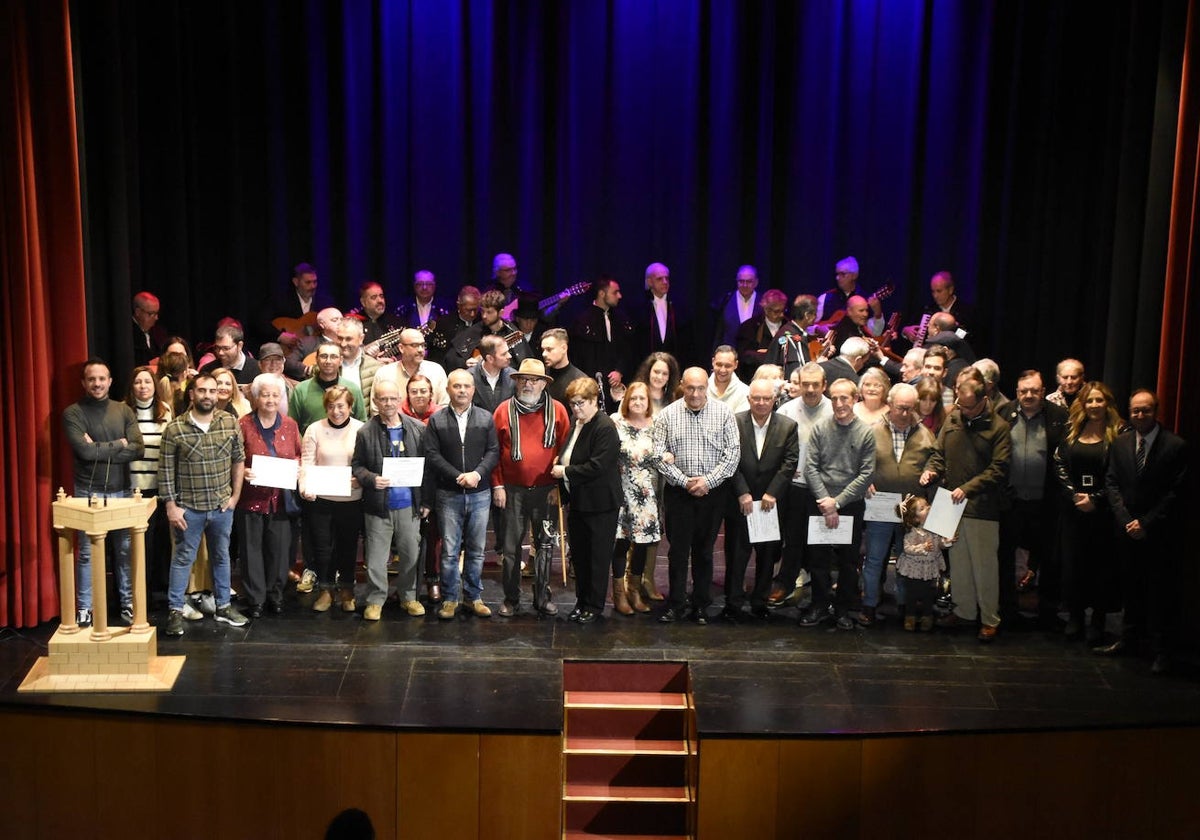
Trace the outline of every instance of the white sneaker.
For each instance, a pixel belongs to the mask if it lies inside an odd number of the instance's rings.
[[[194,607],[190,601],[185,601],[185,602],[181,610],[182,617],[187,620],[192,621],[200,620],[204,617],[202,613]]]

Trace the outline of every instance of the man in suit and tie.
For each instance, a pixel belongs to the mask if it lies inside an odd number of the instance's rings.
[[[781,554],[781,540],[751,543],[746,519],[758,505],[764,513],[776,510],[780,524],[787,510],[787,493],[797,468],[799,453],[796,421],[773,411],[775,398],[773,385],[765,380],[754,380],[749,387],[749,410],[735,414],[740,443],[740,462],[732,478],[734,515],[726,518],[726,549],[725,606],[721,616],[736,623],[742,619],[746,595],[744,581],[751,550],[756,552],[754,585],[751,595],[751,614],[764,620],[768,614],[767,604],[775,564]]]
[[[1104,656],[1136,652],[1138,642],[1146,637],[1154,657],[1151,673],[1162,674],[1170,670],[1171,635],[1176,611],[1175,594],[1179,579],[1175,565],[1182,512],[1180,501],[1185,488],[1187,455],[1185,442],[1157,422],[1158,401],[1154,392],[1141,388],[1130,398],[1129,417],[1133,429],[1120,434],[1110,449],[1105,491],[1115,518],[1117,547],[1123,562],[1124,612],[1121,638],[1111,645],[1093,649]]]
[[[656,261],[648,266],[645,273],[645,286],[648,293],[647,302],[636,320],[639,332],[635,358],[644,358],[652,352],[659,351],[670,353],[680,362],[681,367],[690,361],[690,354],[683,354],[684,345],[680,338],[675,307],[667,298],[670,287],[670,272],[668,267]]]
[[[713,348],[723,345],[734,345],[739,327],[756,314],[758,276],[753,265],[742,265],[737,272],[735,289],[728,293],[723,304],[719,307],[717,328],[713,343]]]

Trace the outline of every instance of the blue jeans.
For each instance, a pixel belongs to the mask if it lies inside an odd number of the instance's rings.
[[[866,556],[863,567],[863,606],[868,607],[877,607],[881,597],[881,579],[887,562],[889,550],[894,540],[902,548],[903,527],[898,523],[867,521],[864,527],[866,542]],[[899,582],[897,582],[897,603],[904,604],[903,595]]]
[[[440,490],[436,494],[436,507],[443,534],[441,569],[441,581],[443,596],[448,601],[475,601],[481,597],[482,589],[481,577],[484,557],[484,544],[490,509],[491,489],[468,493]],[[465,548],[465,559],[462,577],[462,599],[460,593],[459,552]]]
[[[174,528],[175,548],[171,562],[169,583],[168,604],[170,610],[179,610],[183,608],[190,571],[202,536],[206,536],[215,590],[215,602],[218,608],[230,605],[230,568],[229,545],[234,515],[233,509],[225,510],[199,511],[184,507],[183,512],[187,528],[183,532]]]
[[[106,568],[115,568],[121,607],[130,607],[132,603],[132,585],[130,559],[131,538],[129,529],[121,529],[110,533],[114,550],[106,553]],[[78,532],[75,558],[76,608],[91,610],[93,604],[91,565],[91,542],[85,533]],[[125,491],[96,494],[108,498],[131,498],[131,491]],[[74,490],[75,497],[88,498],[87,486],[76,484]]]

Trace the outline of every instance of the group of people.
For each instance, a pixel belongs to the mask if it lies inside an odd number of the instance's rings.
[[[799,602],[802,574],[811,579],[811,598],[797,616],[800,626],[870,627],[880,620],[888,558],[896,556],[896,600],[905,630],[932,630],[938,581],[948,574],[953,609],[935,622],[945,628],[971,625],[983,643],[1024,622],[1018,596],[1036,586],[1039,626],[1079,637],[1107,655],[1149,647],[1157,672],[1169,668],[1172,632],[1171,541],[1186,477],[1183,441],[1157,423],[1155,394],[1140,389],[1130,398],[1127,427],[1109,387],[1086,378],[1080,361],[1063,360],[1050,395],[1036,369],[1018,374],[1014,400],[1002,396],[997,365],[975,353],[970,313],[946,271],[931,278],[932,310],[889,345],[881,298],[859,290],[854,257],[838,262],[835,286],[820,296],[757,292],[757,274],[745,265],[721,310],[709,367],[682,365],[670,341],[676,326],[666,265],[646,268],[647,315],[641,322],[624,316],[620,283],[604,276],[589,284],[590,304],[565,328],[553,325],[563,294],[540,301],[519,291],[513,257],[499,254],[488,291],[463,286],[452,312],[436,304],[433,274],[417,272],[413,300],[389,314],[380,284],[363,283],[359,309],[348,314],[317,305],[315,269],[296,266],[292,298],[271,309],[294,322],[274,323],[255,358],[245,348],[244,325],[230,318],[217,325],[210,358],[193,363],[188,343],[156,334],[158,300],[146,292],[134,298],[135,345],[147,348],[124,404],[108,399],[112,373],[97,359],[84,366],[84,398],[63,416],[76,458],[76,494],[158,493],[174,544],[167,574],[169,636],[200,615],[188,593],[210,592],[214,617],[236,626],[282,607],[290,573],[318,611],[339,607],[377,621],[391,589],[408,615],[492,615],[481,582],[489,522],[501,558],[502,618],[521,613],[526,579],[531,610],[555,615],[549,571],[562,506],[577,596],[569,620],[590,624],[611,604],[618,615],[648,613],[661,600],[660,622],[713,620],[713,553],[723,527],[726,567],[721,618],[738,624]],[[955,535],[925,530],[932,492],[940,486],[964,509]],[[296,490],[256,482],[256,458],[298,461]],[[78,555],[80,621],[91,607],[85,544]],[[236,532],[243,609],[231,596],[229,543]],[[668,541],[668,592],[656,589],[655,560],[660,539]],[[891,516],[867,515],[867,502],[882,492],[902,499]],[[420,479],[396,480],[398,458],[424,458]],[[131,590],[118,542],[117,580],[123,613]],[[1122,633],[1114,642],[1104,638],[1106,615],[1124,610]],[[833,545],[811,537],[820,525],[847,534]],[[354,583],[360,534],[367,573],[364,589]],[[325,467],[342,468],[342,485],[330,485]],[[196,573],[204,535],[209,569]],[[305,570],[292,571],[299,545]]]

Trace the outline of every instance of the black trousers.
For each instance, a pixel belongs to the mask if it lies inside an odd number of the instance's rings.
[[[804,564],[807,541],[808,514],[810,510],[815,510],[815,502],[807,486],[792,484],[788,491],[788,515],[785,519],[781,517],[783,544],[779,571],[775,579],[775,584],[790,594]]]
[[[353,588],[355,581],[355,563],[357,555],[358,537],[362,529],[362,510],[360,501],[335,502],[319,498],[304,505],[304,518],[308,522],[313,539],[313,559],[318,582],[323,587],[333,587],[335,575],[340,576],[339,586]]]
[[[853,517],[853,535],[850,544],[831,546],[815,546],[808,549],[808,569],[812,579],[812,609],[817,612],[833,605],[840,616],[859,606],[860,599],[858,567],[865,509],[865,502],[858,500],[839,510],[839,517]],[[838,574],[836,600],[833,592],[832,571],[836,567]],[[809,515],[819,515],[818,510],[814,500]]]
[[[998,566],[999,582],[999,610],[1002,620],[1012,619],[1018,613],[1018,595],[1016,587],[1015,552],[1019,547],[1029,551],[1029,568],[1038,571],[1038,614],[1049,615],[1056,614],[1063,596],[1061,563],[1054,547],[1059,507],[1056,499],[1033,500],[1014,500],[1010,509],[1001,513],[999,528]]]
[[[726,608],[739,609],[746,602],[745,579],[752,550],[755,555],[754,585],[751,592],[750,601],[752,607],[765,607],[769,596],[774,573],[774,566],[781,556],[782,541],[750,543],[745,516],[741,514],[736,497],[731,492],[730,497],[732,513],[726,517],[725,544],[725,554],[726,570],[724,591]],[[776,507],[781,526],[786,521],[787,505],[784,499]]]
[[[700,611],[712,604],[711,590],[714,546],[728,503],[730,482],[725,482],[705,495],[698,497],[692,496],[682,487],[670,485],[664,490],[664,502],[666,509],[666,533],[669,543],[668,557],[669,569],[669,607],[682,611],[687,605],[687,580],[690,561],[692,581],[692,605]]]
[[[608,590],[609,572],[613,554],[619,509],[615,508],[608,511],[581,513],[569,507],[567,522],[572,562],[575,569],[576,607],[599,613],[603,611]]]

